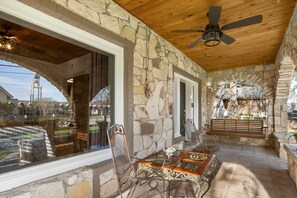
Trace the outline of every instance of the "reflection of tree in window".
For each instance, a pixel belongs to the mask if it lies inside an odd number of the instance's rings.
[[[96,114],[102,116],[101,121],[102,119],[106,120],[106,116],[109,115],[110,101],[110,86],[106,86],[108,87],[105,87],[101,90],[99,92],[92,100],[90,103],[91,108],[92,106],[92,110],[91,114],[93,115]],[[99,119],[98,121],[100,121]]]
[[[108,142],[106,133],[108,125],[112,122],[113,116],[111,108],[113,107],[113,100],[111,92],[113,83],[113,76],[114,74],[113,67],[108,64],[108,56],[96,53],[93,53],[92,56],[93,57],[91,67],[90,78],[90,82],[91,86],[90,95],[91,99],[89,105],[89,140],[88,147],[92,150],[102,149],[108,147]]]

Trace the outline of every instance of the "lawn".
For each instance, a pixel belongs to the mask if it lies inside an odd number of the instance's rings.
[[[69,135],[71,133],[70,129],[65,129],[63,130],[58,130],[54,132],[55,137],[56,136],[65,135]]]
[[[11,151],[5,149],[0,147],[0,160],[1,160],[5,157],[11,153]]]
[[[64,129],[62,130],[58,130],[54,132],[54,135],[57,136],[63,135],[67,135],[71,133],[70,129]],[[95,131],[99,130],[99,126],[97,125],[92,125],[94,126],[89,126],[89,131]]]

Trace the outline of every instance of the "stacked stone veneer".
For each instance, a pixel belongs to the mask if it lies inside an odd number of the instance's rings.
[[[64,197],[73,198],[86,198],[93,197],[93,182],[94,170],[87,168],[82,169],[78,169],[74,171],[62,174],[58,176],[52,177],[21,187],[17,188],[17,189],[0,194],[0,197],[29,198],[38,198],[45,197],[52,198],[66,198]]]
[[[260,65],[243,67],[231,69],[220,71],[208,72],[208,80],[212,82],[211,86],[208,87],[209,92],[207,97],[208,99],[208,113],[209,111],[208,118],[210,119],[212,115],[210,114],[213,112],[215,95],[219,87],[220,83],[225,82],[233,82],[237,80],[246,80],[252,82],[257,85],[263,88],[266,92],[269,100],[267,125],[269,128],[269,133],[273,132],[274,128],[273,115],[273,104],[275,92],[275,83],[277,75],[277,69],[275,65],[272,64],[268,65]]]
[[[297,188],[297,148],[296,144],[292,145],[286,144],[285,143],[284,148],[286,151],[287,152],[288,166],[289,173]]]
[[[275,130],[275,132],[287,132],[288,119],[287,118],[287,104],[292,76],[294,72],[295,66],[292,60],[288,57],[284,57],[284,59],[282,60],[278,74],[278,80],[276,88],[276,93],[274,109]]]

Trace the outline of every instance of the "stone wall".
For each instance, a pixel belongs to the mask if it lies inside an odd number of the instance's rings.
[[[0,194],[0,197],[5,197],[5,198],[9,197],[16,198],[22,197],[23,198],[37,198],[46,197],[63,198],[67,197],[68,198],[82,198],[93,197],[93,175],[94,170],[87,168],[81,168],[83,169],[78,169],[74,171],[65,173],[58,176],[52,177],[32,183],[22,187]]]
[[[287,132],[288,119],[287,112],[287,104],[292,76],[294,72],[295,66],[292,60],[288,57],[284,57],[284,58],[281,63],[280,68],[278,72],[278,79],[276,88],[276,92],[274,110],[275,130],[275,132]]]
[[[231,69],[220,71],[208,72],[208,80],[210,83],[208,87],[209,92],[207,97],[208,101],[208,119],[211,119],[211,113],[213,112],[215,95],[219,87],[218,85],[223,82],[231,82],[237,80],[247,80],[263,88],[266,92],[269,100],[268,111],[268,115],[267,124],[269,133],[272,133],[274,131],[273,108],[273,103],[275,95],[275,83],[277,75],[277,69],[275,65],[272,64],[268,65],[261,65],[249,66]]]
[[[113,165],[110,160],[105,161],[88,167],[84,167],[55,176],[50,177],[14,189],[9,191],[3,192],[0,193],[0,198],[39,198],[43,197],[48,198],[92,198],[90,197],[97,198],[113,197],[117,192],[117,186],[118,186],[114,172],[111,168]]]
[[[290,21],[283,41],[279,49],[276,59],[275,64],[279,70],[276,92],[275,104],[274,108],[275,114],[275,132],[287,132],[287,102],[289,91],[289,86],[294,69],[296,69],[297,61],[297,30],[296,32],[297,26],[297,7],[296,5]]]
[[[166,143],[167,146],[172,144],[173,136],[173,90],[174,86],[173,79],[173,68],[177,67],[204,81],[207,73],[199,67],[163,39],[157,36],[153,31],[149,30],[144,26],[139,26],[136,35],[136,43],[134,55],[133,83],[134,91],[134,152],[137,152],[137,157],[143,157],[163,148]],[[145,93],[148,88],[151,90],[151,96],[147,97]]]
[[[297,188],[297,148],[296,144],[294,145],[289,144],[285,144],[284,147],[284,148],[286,151],[287,152],[288,166],[289,173]]]

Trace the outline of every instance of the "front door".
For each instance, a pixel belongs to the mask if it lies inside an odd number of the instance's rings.
[[[180,134],[183,136],[185,136],[185,132],[184,125],[185,118],[186,102],[186,84],[182,82],[180,82]]]

